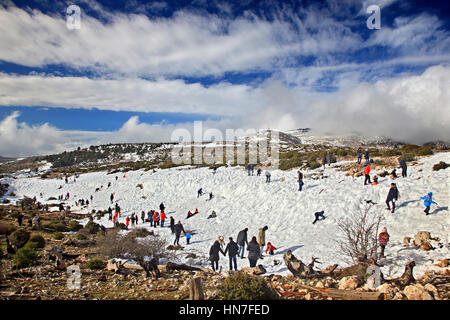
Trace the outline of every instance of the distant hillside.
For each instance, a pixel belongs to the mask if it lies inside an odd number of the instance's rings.
[[[4,157],[0,156],[0,163],[3,163],[16,160],[16,158]]]

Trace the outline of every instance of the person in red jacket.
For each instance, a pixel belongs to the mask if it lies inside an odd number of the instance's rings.
[[[164,223],[166,218],[165,212],[163,211],[161,211],[160,216],[161,223],[161,227],[164,227]]]
[[[272,242],[268,242],[267,245],[266,250],[266,254],[269,250],[269,254],[272,255],[274,254],[274,250],[276,250],[276,248],[270,243]]]
[[[365,167],[364,172],[365,178],[364,185],[368,184],[367,183],[371,184],[370,174],[371,166],[370,168],[370,163]]]
[[[126,219],[126,223],[127,229],[129,227],[130,219],[128,216]]]
[[[154,211],[153,219],[154,223],[154,227],[158,226],[156,225],[158,224],[159,226],[159,216],[158,212]]]
[[[194,214],[198,214],[199,212],[197,208],[196,207]]]

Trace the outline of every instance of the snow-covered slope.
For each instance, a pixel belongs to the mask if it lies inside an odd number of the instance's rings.
[[[385,209],[385,201],[391,179],[382,177],[378,186],[363,186],[363,177],[357,178],[350,177],[332,167],[327,167],[324,173],[328,178],[317,180],[306,179],[303,192],[297,191],[296,171],[273,171],[271,183],[265,183],[265,176],[248,176],[243,167],[220,167],[215,175],[207,168],[193,169],[181,167],[155,171],[132,171],[118,175],[117,182],[114,175],[103,172],[83,174],[76,181],[65,184],[63,180],[45,180],[23,176],[16,179],[7,178],[2,181],[10,184],[16,195],[15,199],[25,196],[36,197],[43,203],[50,197],[70,193],[69,205],[76,211],[89,212],[93,209],[106,209],[110,205],[110,193],[115,192],[115,199],[123,210],[121,221],[134,212],[140,217],[141,210],[159,209],[159,204],[164,201],[167,216],[182,222],[185,228],[194,232],[191,244],[186,246],[184,238],[180,241],[185,247],[185,251],[191,251],[207,258],[210,246],[219,235],[236,239],[238,232],[248,226],[249,239],[258,234],[258,228],[267,225],[266,240],[271,242],[277,248],[275,256],[267,256],[260,261],[270,273],[290,274],[284,264],[274,265],[274,259],[282,261],[282,254],[290,249],[301,261],[310,261],[311,256],[319,257],[323,267],[336,263],[346,266],[335,242],[338,233],[337,222],[363,207],[367,198],[377,203],[373,211],[382,210],[386,218],[384,224],[392,237],[386,249],[387,256],[394,262],[382,268],[383,274],[394,276],[401,274],[406,261],[414,259],[417,265],[414,273],[418,275],[433,267],[430,259],[449,257],[449,180],[450,170],[431,171],[432,165],[441,161],[450,162],[450,153],[440,153],[420,160],[423,165],[409,168],[409,177],[395,180],[401,195],[397,211],[393,214]],[[418,231],[429,231],[435,237],[439,237],[444,247],[428,252],[402,247],[402,241],[405,236],[413,237]],[[434,193],[434,199],[441,207],[433,207],[431,215],[425,217],[423,203],[419,198],[430,191]],[[74,203],[77,199],[88,199],[92,194],[94,198],[88,209],[75,208]],[[173,242],[170,228],[156,228],[155,232]],[[325,210],[326,219],[313,225],[314,212]],[[214,198],[207,202],[208,194],[197,199],[197,191],[201,186],[205,192],[213,192]],[[199,208],[200,214],[185,221],[187,211]],[[107,227],[113,226],[106,214],[100,222]],[[222,257],[220,263],[228,271],[228,258]],[[213,209],[217,212],[217,219],[206,219]],[[238,259],[238,267],[248,266],[248,261]],[[109,181],[113,184],[110,188],[106,188]],[[102,184],[103,190],[95,192]],[[137,184],[143,184],[143,189],[138,188]]]

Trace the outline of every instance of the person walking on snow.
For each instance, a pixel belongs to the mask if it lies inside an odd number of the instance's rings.
[[[270,173],[267,169],[265,174],[266,176],[266,183],[270,183],[271,174]]]
[[[395,209],[395,203],[398,199],[399,197],[399,192],[397,188],[395,183],[391,183],[391,186],[386,200],[387,208],[385,209],[390,210],[391,210],[390,206],[390,202],[392,202],[392,211],[390,212],[394,213]]]
[[[171,233],[174,234],[175,232],[175,221],[173,217],[171,215],[170,217],[170,225]]]
[[[185,235],[186,233],[186,231],[184,229],[182,223],[181,225],[181,221],[178,221],[178,223],[174,225],[175,237],[174,245],[179,245],[179,239],[182,231]]]
[[[186,237],[185,235],[186,239],[186,244],[188,245],[192,236],[191,233],[191,231],[189,230],[186,231]]]
[[[365,179],[364,181],[364,185],[369,184],[371,184],[370,174],[371,166],[370,168],[370,164],[371,163],[367,164],[364,170]]]
[[[225,254],[220,245],[219,241],[217,240],[216,240],[211,247],[209,253],[209,259],[211,262],[212,267],[213,271],[214,271],[218,270],[219,254],[220,253],[222,253],[225,257]]]
[[[248,256],[249,263],[250,267],[256,267],[257,260],[260,258],[261,258],[261,250],[260,246],[257,241],[255,236],[253,236],[249,244],[248,243],[247,251],[249,251]]]
[[[357,163],[360,164],[361,164],[362,156],[362,149],[360,148],[358,148],[356,152],[357,159]]]
[[[237,271],[237,260],[236,256],[238,253],[238,246],[236,242],[234,242],[232,237],[229,237],[229,242],[226,247],[224,252],[226,256],[227,252],[228,252],[229,258],[229,268],[231,272],[233,268],[233,263],[234,265],[234,270]]]
[[[128,228],[130,223],[130,219],[128,216],[126,219],[126,226],[128,230]]]
[[[422,200],[424,200],[424,204],[426,208],[425,208],[424,212],[428,215],[430,210],[431,204],[437,204],[436,202],[432,200],[432,192],[429,192],[426,196],[419,198]]]
[[[161,212],[165,210],[165,207],[163,203],[161,203],[159,207],[160,207],[160,210]]]
[[[141,217],[142,223],[145,223],[145,211],[142,211],[141,213]]]
[[[203,193],[203,191],[201,187],[198,191],[198,196],[196,197],[200,197]]]
[[[302,188],[304,184],[303,181],[303,173],[299,170],[297,171],[298,175],[298,179],[299,187],[298,191],[302,191]]]
[[[260,176],[262,172],[262,169],[260,168],[258,168],[257,172],[257,176]]]
[[[166,219],[166,215],[164,211],[161,211],[160,216],[161,223],[161,227],[164,227],[165,219]]]
[[[263,250],[265,243],[265,233],[268,228],[267,226],[262,227],[264,228],[259,228],[258,238],[258,242],[261,248],[261,250]]]
[[[400,166],[402,170],[402,177],[406,178],[407,176],[407,165],[405,159],[403,159],[399,158],[398,161]]]
[[[244,257],[244,249],[246,244],[248,246],[247,236],[248,228],[245,228],[238,233],[237,239],[237,243],[239,247],[239,249],[238,253],[242,260]]]
[[[368,149],[365,149],[364,155],[365,161],[365,163],[366,165],[370,163],[369,153]]]
[[[380,258],[385,258],[384,251],[385,251],[385,247],[387,244],[389,240],[389,234],[387,233],[387,229],[384,227],[378,237],[378,241],[380,245],[381,250],[380,254]]]

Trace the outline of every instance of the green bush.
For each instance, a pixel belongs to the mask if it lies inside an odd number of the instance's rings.
[[[16,254],[14,255],[13,260],[13,266],[20,268],[28,267],[36,264],[37,261],[39,257],[39,255],[34,246],[34,244],[30,244],[18,250]]]
[[[69,231],[69,230],[65,223],[61,220],[52,220],[52,221],[45,223],[42,226],[47,229],[49,229],[53,231],[61,232],[65,232]]]
[[[82,233],[77,233],[75,237],[75,239],[80,240],[85,240],[87,239],[86,235],[85,235]]]
[[[87,263],[87,267],[91,270],[100,270],[104,269],[105,265],[105,264],[102,260],[98,259],[92,259]]]
[[[318,168],[322,166],[321,165],[320,163],[316,161],[313,161],[309,162],[309,160],[307,164],[310,169],[313,170]]]
[[[228,300],[269,300],[276,299],[276,295],[263,278],[256,276],[252,276],[242,272],[238,272],[225,279],[223,283],[220,287],[221,292],[220,294],[223,299]]]
[[[446,168],[450,167],[450,164],[445,163],[444,161],[440,161],[440,162],[432,166],[433,171],[437,171],[442,169],[446,169]]]
[[[432,146],[430,145],[425,145],[421,147],[420,147],[415,154],[418,156],[433,155]]]
[[[143,228],[135,228],[127,234],[127,237],[140,238],[144,238],[150,235],[151,234],[147,229]]]
[[[93,234],[97,233],[100,229],[100,225],[92,221],[89,221],[84,227],[84,228],[89,234]]]
[[[74,220],[73,220],[69,222],[68,226],[67,226],[69,231],[77,232],[79,230],[83,228],[83,226],[76,221]]]
[[[30,233],[25,230],[21,229],[18,230],[13,232],[9,237],[10,240],[12,244],[16,246],[18,248],[23,248],[30,238]]]
[[[34,235],[33,234],[27,243],[27,244],[34,243],[35,243],[37,248],[44,248],[45,246],[45,240],[41,235],[37,234]]]
[[[415,161],[416,159],[414,155],[415,154],[410,153],[406,153],[404,154],[403,155],[403,159],[406,161]]]
[[[64,238],[64,234],[61,232],[55,232],[53,236],[55,240],[62,240]]]
[[[382,150],[380,153],[381,156],[384,157],[389,157],[401,155],[403,154],[398,150],[396,149],[389,149],[387,150]]]

